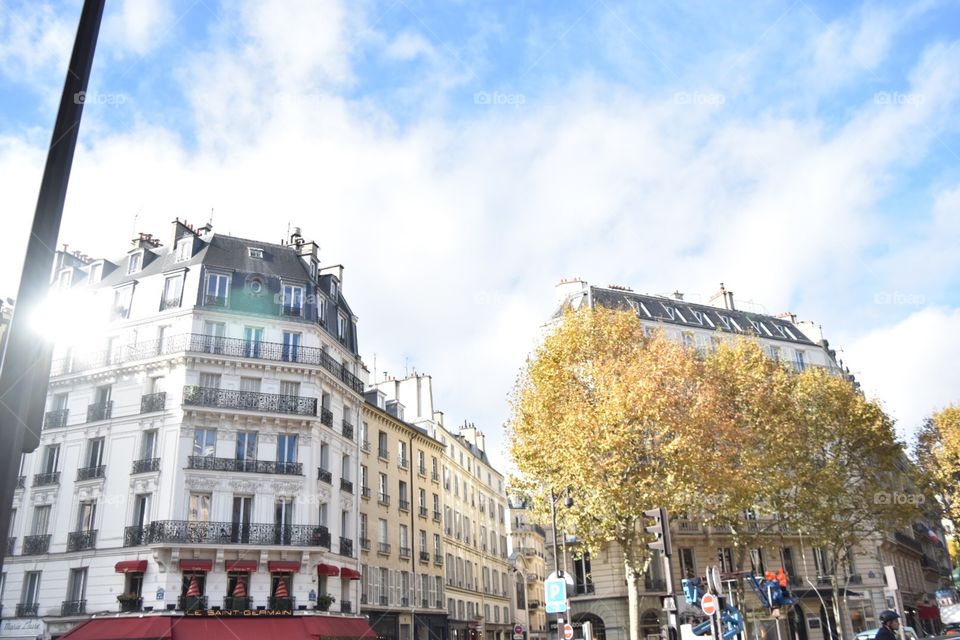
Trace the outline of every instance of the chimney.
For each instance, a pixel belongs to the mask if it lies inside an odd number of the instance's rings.
[[[677,301],[682,301],[684,300],[683,293],[679,292],[679,290],[675,290],[673,294],[674,299],[679,300]]]
[[[556,302],[563,303],[571,296],[576,293],[587,290],[588,283],[577,277],[569,279],[563,279],[556,285],[555,290]]]
[[[726,308],[732,311],[736,310],[735,309],[733,293],[732,291],[728,291],[726,294],[728,301]]]
[[[480,452],[485,452],[485,434],[478,431],[476,434],[476,446]]]

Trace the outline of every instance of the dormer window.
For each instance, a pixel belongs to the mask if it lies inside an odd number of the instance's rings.
[[[347,329],[347,318],[342,313],[338,315],[338,331],[337,333],[338,337],[341,341],[346,339]]]
[[[336,303],[338,292],[338,286],[337,282],[335,278],[331,278],[330,285],[330,295],[332,296],[334,303]]]
[[[59,272],[57,280],[57,286],[62,289],[65,289],[70,287],[72,280],[72,269],[64,269]]]
[[[142,265],[143,253],[139,252],[130,255],[127,274],[131,274],[137,272],[141,269]]]
[[[175,261],[178,262],[182,262],[192,258],[192,254],[193,242],[192,238],[183,238],[177,243]]]
[[[312,281],[315,281],[317,277],[318,267],[317,263],[311,260],[310,265],[310,276]]]
[[[282,315],[298,317],[302,316],[303,294],[303,287],[290,285],[283,285]]]
[[[248,254],[250,258],[261,259],[263,258],[263,249],[255,247],[248,247]]]
[[[99,282],[102,276],[103,268],[103,263],[97,263],[90,266],[89,279],[89,283],[92,284]]]

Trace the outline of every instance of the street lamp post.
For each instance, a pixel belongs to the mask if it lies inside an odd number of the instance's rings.
[[[555,493],[554,489],[550,488],[550,500],[552,524],[552,538],[555,572],[558,578],[565,580],[564,572],[561,571],[559,561],[559,547],[557,537],[557,527],[556,504],[559,497]],[[557,624],[558,640],[564,640],[564,636],[563,623],[564,625],[563,613],[557,613]],[[564,501],[565,507],[570,508],[573,504],[573,500],[568,491]]]

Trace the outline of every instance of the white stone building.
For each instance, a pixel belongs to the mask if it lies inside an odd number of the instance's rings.
[[[124,255],[104,260],[64,260],[54,282],[62,301],[55,308],[60,320],[79,329],[80,341],[56,347],[48,395],[48,407],[39,449],[23,457],[0,593],[4,636],[54,636],[99,612],[180,610],[191,607],[313,609],[318,596],[335,596],[334,612],[356,612],[359,601],[358,496],[359,443],[354,434],[360,419],[365,371],[358,356],[356,319],[342,294],[342,266],[321,267],[316,244],[293,234],[289,243],[273,244],[221,235],[176,221],[164,243],[142,233]],[[237,580],[243,582],[247,597],[234,599]],[[290,598],[276,596],[281,580]],[[194,582],[201,598],[187,597]]]

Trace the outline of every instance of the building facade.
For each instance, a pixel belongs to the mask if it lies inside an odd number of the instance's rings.
[[[55,286],[65,302],[59,312],[84,331],[81,342],[56,346],[40,448],[22,458],[2,587],[3,618],[29,622],[30,635],[58,635],[94,613],[254,608],[312,610],[332,595],[336,612],[356,612],[360,601],[359,520],[359,441],[355,430],[362,416],[365,371],[359,359],[355,318],[342,293],[342,267],[322,267],[316,245],[295,234],[281,245],[214,234],[210,225],[197,229],[175,220],[166,245],[143,233],[120,258],[75,260],[55,274]]]
[[[361,586],[361,609],[380,638],[391,640],[447,640],[447,627],[443,573],[442,506],[439,470],[444,447],[425,432],[403,420],[403,406],[395,401],[387,402],[383,393],[374,389],[367,393],[362,415],[360,487],[362,499],[360,508]]]
[[[723,573],[748,569],[760,574],[785,568],[792,592],[800,602],[777,620],[748,592],[743,608],[758,637],[790,637],[796,640],[819,640],[832,636],[840,625],[848,634],[878,627],[878,613],[893,606],[882,567],[896,565],[908,623],[920,630],[919,608],[926,602],[933,602],[933,592],[951,569],[943,532],[932,517],[906,531],[895,531],[865,539],[841,563],[819,549],[811,548],[797,532],[755,514],[744,513],[749,529],[762,534],[756,547],[737,554],[728,532],[706,528],[693,521],[676,518],[670,523],[673,537],[672,576],[665,576],[661,559],[653,559],[638,586],[640,597],[638,608],[641,635],[649,640],[660,637],[666,618],[661,605],[669,579],[676,593],[681,594],[681,578],[706,575],[707,566],[718,566]],[[661,330],[670,339],[705,352],[734,336],[746,336],[758,341],[770,357],[787,363],[799,372],[811,366],[824,368],[855,382],[814,323],[798,321],[794,315],[775,316],[737,310],[731,293],[721,287],[718,306],[689,303],[679,294],[669,297],[637,294],[624,287],[596,287],[577,279],[558,284],[558,318],[563,309],[591,305],[634,310],[647,332]],[[571,565],[575,583],[571,599],[571,619],[577,634],[584,621],[590,621],[598,640],[621,640],[628,637],[627,591],[622,551],[615,545],[607,545],[592,555],[579,547],[576,538],[568,538],[561,551],[560,566]],[[677,596],[679,623],[703,621],[702,613]],[[831,579],[835,574],[841,586],[841,621],[836,620],[832,611]],[[553,549],[547,546],[547,565],[553,566]],[[550,634],[556,636],[555,617],[550,615]]]
[[[543,527],[533,521],[527,504],[524,500],[511,499],[508,503],[510,529],[508,537],[511,551],[509,557],[510,565],[513,571],[514,587],[513,597],[516,623],[521,627],[521,634],[525,640],[546,640],[547,636],[546,614],[544,607],[544,581],[551,569],[545,563],[546,533]]]

